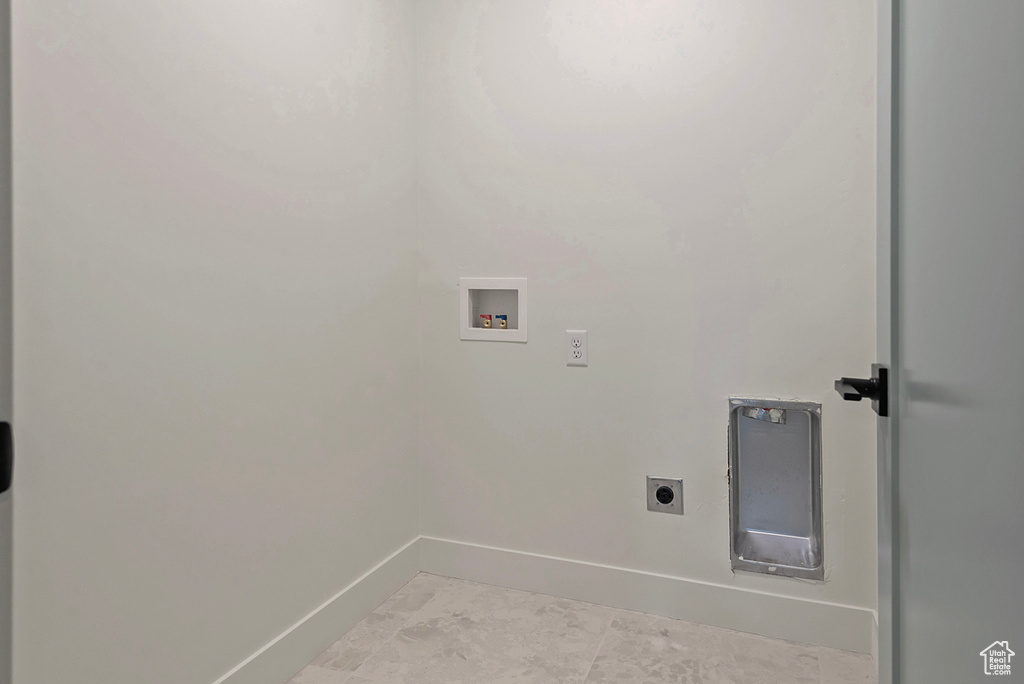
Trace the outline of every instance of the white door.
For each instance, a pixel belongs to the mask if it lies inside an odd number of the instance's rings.
[[[896,0],[894,178],[896,254],[894,359],[899,395],[893,424],[895,525],[893,603],[896,628],[889,654],[895,664],[895,680],[902,684],[990,682],[982,650],[999,641],[1016,653],[1008,681],[1024,681],[1024,0]],[[880,553],[883,574],[880,589],[885,591],[885,560]],[[887,503],[880,490],[880,518]]]

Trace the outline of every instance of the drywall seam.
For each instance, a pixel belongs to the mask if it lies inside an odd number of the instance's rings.
[[[413,577],[419,570],[419,536],[407,543],[272,640],[212,684],[278,684],[287,680]]]
[[[873,611],[861,607],[804,599],[631,569],[431,537],[420,537],[421,571],[653,614],[804,643],[865,653],[871,653]]]
[[[425,324],[424,315],[422,274],[424,270],[423,257],[424,253],[422,223],[422,211],[420,134],[418,124],[422,109],[420,88],[422,67],[419,59],[415,59],[413,69],[413,115],[415,125],[413,139],[413,164],[415,188],[414,197],[414,232],[416,244],[414,281],[416,288],[416,357],[417,361],[415,381],[416,399],[415,411],[416,427],[416,442],[415,465],[418,483],[424,481],[425,467],[421,452],[423,441],[423,412],[421,408],[424,404],[424,355],[423,332]],[[414,28],[413,36],[413,54],[419,56],[420,24],[420,2],[413,2]],[[423,496],[420,488],[416,488],[415,506],[416,510],[416,533],[422,532],[423,510]]]

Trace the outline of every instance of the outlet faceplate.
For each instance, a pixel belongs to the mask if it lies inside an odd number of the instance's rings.
[[[683,515],[683,479],[660,478],[647,476],[647,507],[649,511]]]
[[[569,366],[588,366],[588,339],[586,330],[566,330],[566,364]]]

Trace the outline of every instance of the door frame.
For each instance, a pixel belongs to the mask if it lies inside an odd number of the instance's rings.
[[[876,298],[877,361],[889,365],[889,418],[877,418],[877,542],[878,576],[877,599],[878,635],[877,661],[880,684],[895,684],[899,683],[898,540],[898,455],[899,387],[899,322],[898,299],[895,295],[898,282],[898,123],[898,72],[899,0],[877,0],[877,71],[876,198],[877,259]]]
[[[0,0],[0,421],[13,422],[13,388],[12,333],[13,323],[12,228],[11,85],[11,0]],[[0,496],[0,684],[10,684],[12,680],[12,610],[13,540],[13,487]]]

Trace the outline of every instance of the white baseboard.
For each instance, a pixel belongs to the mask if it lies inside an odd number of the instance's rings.
[[[419,538],[411,541],[356,580],[216,681],[214,684],[283,684],[313,659],[413,577],[419,570]]]
[[[429,537],[420,537],[421,569],[425,572],[669,617],[777,638],[864,653],[872,652],[873,611],[865,608],[790,597],[628,569]]]

